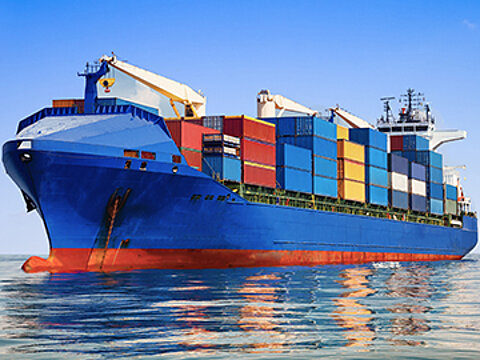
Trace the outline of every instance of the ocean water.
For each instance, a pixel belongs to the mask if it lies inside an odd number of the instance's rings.
[[[0,256],[0,359],[99,359],[192,358],[219,359],[223,358],[310,359],[324,357],[337,358],[480,359],[480,257],[476,256],[454,262],[384,263],[367,265],[174,271],[155,270],[112,273],[50,274],[26,274],[19,270],[25,256]]]

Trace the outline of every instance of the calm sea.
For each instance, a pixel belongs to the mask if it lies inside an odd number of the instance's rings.
[[[164,357],[169,358],[271,358],[390,358],[436,359],[441,358],[480,359],[480,259],[477,255],[458,262],[417,263],[384,263],[369,265],[179,271],[155,270],[105,274],[99,273],[67,274],[26,274],[19,270],[25,256],[1,256],[0,261],[0,359],[103,359]]]

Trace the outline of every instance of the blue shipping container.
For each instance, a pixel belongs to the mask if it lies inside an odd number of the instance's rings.
[[[276,134],[278,137],[285,136],[292,136],[296,135],[295,130],[295,117],[281,117],[276,119]]]
[[[421,212],[426,212],[427,210],[427,198],[419,195],[411,194],[409,196],[410,203],[409,206],[411,210]]]
[[[429,212],[434,214],[443,215],[444,213],[443,200],[434,199],[430,199],[429,202]]]
[[[218,177],[224,180],[229,180],[237,182],[241,182],[241,160],[239,159],[223,156],[220,154],[214,154],[210,155],[204,155],[202,163],[202,172],[211,177]]]
[[[322,137],[328,139],[336,141],[337,137],[337,129],[335,124],[321,118],[312,116],[307,116],[303,117],[296,117],[296,135],[299,136],[310,135],[314,135]]]
[[[310,150],[292,145],[286,144],[276,144],[276,162],[277,166],[282,166],[300,169],[312,172],[312,153]]]
[[[406,151],[421,151],[423,150],[428,151],[429,149],[429,140],[420,136],[416,135],[404,135],[403,138],[403,150]]]
[[[365,146],[368,146],[387,152],[387,135],[378,131],[372,129],[366,128],[350,128],[349,133],[350,141],[356,142]]]
[[[313,176],[313,193],[319,195],[336,198],[338,193],[337,180],[319,176]]]
[[[433,151],[417,151],[416,154],[416,162],[423,165],[428,166],[432,166],[438,168],[443,168],[443,156],[440,154]]]
[[[389,206],[396,208],[403,209],[408,209],[409,207],[409,196],[407,192],[403,192],[394,190],[390,190],[389,193]]]
[[[410,174],[409,173],[409,163],[408,159],[404,158],[404,157],[393,154],[389,154],[388,167],[388,171],[390,172],[394,172],[406,175]]]
[[[444,199],[443,188],[443,186],[444,185],[431,182],[428,182],[427,185],[427,195],[430,199],[431,198],[442,200]]]
[[[366,146],[368,147],[365,147],[365,164],[368,166],[374,166],[383,169],[387,170],[388,160],[387,152],[371,147]]]
[[[314,155],[322,156],[327,158],[336,160],[337,156],[337,142],[323,138],[322,137],[305,135],[306,136],[296,136],[296,146],[308,149],[312,151]]]
[[[296,143],[296,137],[294,136],[284,136],[282,137],[278,137],[276,140],[276,144],[286,144],[295,145]]]
[[[367,184],[366,189],[366,194],[367,202],[371,204],[381,205],[385,206],[388,206],[388,190],[387,188],[379,187],[371,185],[369,187]]]
[[[313,156],[313,171],[314,175],[319,175],[325,177],[333,178],[336,179],[337,177],[337,162],[338,161],[316,156]]]
[[[366,175],[366,184],[371,185],[375,185],[384,187],[388,188],[388,173],[386,169],[382,169],[375,167],[371,166],[367,166],[365,167]]]
[[[410,164],[410,168],[409,177],[413,179],[419,180],[425,182],[427,178],[426,169],[427,168],[423,165],[412,162]]]
[[[439,168],[432,167],[428,167],[427,176],[427,181],[433,182],[438,184],[442,184],[443,182],[443,170]]]
[[[445,187],[445,198],[448,200],[453,200],[457,201],[458,196],[457,193],[457,187],[452,185],[446,184]]]
[[[409,162],[416,162],[416,152],[414,151],[404,151],[400,152],[404,158],[408,159]]]
[[[312,193],[312,176],[311,172],[285,167],[276,167],[276,177],[277,181],[283,189],[308,193]]]

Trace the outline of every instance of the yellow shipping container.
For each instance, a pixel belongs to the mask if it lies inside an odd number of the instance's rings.
[[[361,182],[354,181],[348,180],[338,180],[338,193],[340,198],[346,200],[352,200],[354,201],[365,202],[365,184]]]
[[[345,139],[343,140],[349,140],[349,129],[345,127],[338,125],[337,126],[337,140]]]
[[[338,153],[337,157],[340,159],[346,159],[355,161],[361,163],[365,163],[365,151],[364,146],[356,143],[345,140],[338,140],[337,145],[337,153]]]
[[[338,159],[338,179],[344,179],[353,180],[365,183],[365,165],[360,163],[349,160],[343,159]]]

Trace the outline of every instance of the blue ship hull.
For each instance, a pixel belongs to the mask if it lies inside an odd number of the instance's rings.
[[[248,202],[226,187],[203,174],[189,167],[183,160],[180,164],[173,163],[171,155],[179,153],[166,130],[162,127],[165,136],[155,145],[132,143],[131,130],[120,129],[116,135],[100,137],[88,123],[90,133],[84,137],[86,129],[78,130],[83,136],[78,137],[73,129],[32,137],[28,132],[18,140],[7,142],[3,148],[3,160],[6,170],[43,219],[50,243],[51,253],[49,259],[31,258],[24,266],[25,271],[104,271],[146,268],[214,268],[240,266],[264,266],[309,265],[361,262],[460,259],[473,249],[477,241],[477,218],[464,216],[462,229],[355,215]],[[123,149],[135,147],[157,151],[157,160],[124,158]],[[141,125],[136,132],[137,136],[143,130]],[[144,161],[146,168],[140,169]]]

